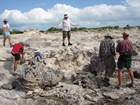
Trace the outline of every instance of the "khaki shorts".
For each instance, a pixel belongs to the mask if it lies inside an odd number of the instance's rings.
[[[70,38],[71,36],[71,32],[69,31],[63,31],[63,38],[67,38],[65,37]]]

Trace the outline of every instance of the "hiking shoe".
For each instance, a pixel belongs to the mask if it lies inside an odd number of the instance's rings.
[[[65,43],[63,43],[62,46],[65,46]]]
[[[129,84],[127,84],[126,87],[133,88],[135,87],[135,85],[131,83]]]
[[[68,46],[72,46],[71,42],[70,44],[69,42]]]
[[[118,85],[118,86],[115,87],[115,89],[119,89],[118,90],[122,88],[122,87]]]
[[[14,47],[13,46],[10,42],[10,47]]]
[[[103,81],[109,86],[110,85],[109,80],[109,78],[104,78]]]

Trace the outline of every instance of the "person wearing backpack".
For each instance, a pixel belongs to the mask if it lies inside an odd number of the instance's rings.
[[[128,87],[135,87],[134,82],[134,75],[131,68],[132,58],[131,59],[132,55],[132,46],[133,46],[132,42],[128,39],[129,35],[128,32],[124,32],[122,33],[123,39],[123,40],[118,42],[118,44],[116,48],[116,50],[120,55],[118,59],[117,65],[118,67],[118,82],[119,82],[118,86],[114,87],[117,89],[120,89],[122,86],[122,73],[124,68],[126,68],[129,74],[131,81],[131,83],[126,85]]]

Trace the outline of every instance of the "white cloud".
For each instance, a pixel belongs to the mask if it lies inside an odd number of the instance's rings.
[[[131,6],[138,7],[140,7],[140,0],[126,0],[126,3]]]
[[[132,25],[139,25],[140,21],[140,10],[139,12],[140,6],[140,0],[127,0],[124,2],[128,5],[110,5],[102,4],[98,5],[88,6],[84,8],[80,9],[69,6],[71,5],[60,4],[56,4],[53,8],[46,10],[45,10],[41,8],[35,8],[27,12],[23,13],[21,11],[17,10],[5,10],[1,15],[0,13],[0,17],[1,25],[3,20],[3,19],[7,18],[11,27],[11,29],[17,29],[24,30],[28,28],[35,28],[42,29],[46,30],[51,27],[56,27],[58,23],[59,24],[65,13],[69,14],[69,17],[73,23],[78,23],[81,25],[78,27],[98,27],[111,25],[112,26],[118,25],[119,26],[126,26],[127,24]]]

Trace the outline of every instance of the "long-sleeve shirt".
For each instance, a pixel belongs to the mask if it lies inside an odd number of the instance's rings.
[[[39,52],[37,52],[34,57],[40,57],[40,59],[43,59],[43,55]]]
[[[120,53],[129,52],[133,51],[132,50],[132,43],[129,39],[128,41],[128,38],[125,39],[119,42],[116,48],[116,51]]]
[[[59,25],[57,26],[62,26],[64,32],[65,31],[70,31],[71,29],[71,25],[74,26],[75,26],[77,25],[73,23],[69,20],[71,19],[63,19]]]
[[[108,55],[113,55],[114,57],[115,53],[115,44],[113,40],[109,38],[106,38],[102,40],[100,44],[99,52],[99,56],[100,58],[110,56]]]

